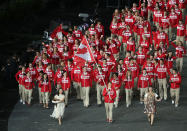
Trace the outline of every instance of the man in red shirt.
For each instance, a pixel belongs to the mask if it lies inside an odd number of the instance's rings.
[[[67,107],[68,101],[68,97],[69,91],[71,84],[70,78],[69,77],[67,73],[67,71],[63,72],[63,75],[61,79],[60,78],[61,84],[60,82],[61,86],[61,87],[65,94],[65,104]]]
[[[164,100],[167,100],[167,88],[166,84],[167,86],[167,82],[166,78],[169,73],[170,75],[170,72],[168,68],[164,63],[164,61],[165,60],[161,59],[159,64],[157,66],[155,70],[155,74],[156,74],[158,78],[159,90],[159,94],[161,99],[164,98]]]
[[[107,87],[104,88],[103,93],[105,104],[106,114],[107,118],[107,122],[112,123],[113,119],[112,115],[113,117],[113,107],[114,101],[116,97],[116,93],[115,89],[112,88],[111,86],[112,86],[111,82],[109,82]]]
[[[138,84],[138,89],[140,89],[140,103],[143,104],[144,96],[148,91],[148,87],[152,85],[150,77],[147,73],[145,68],[144,68],[141,75],[139,75]]]
[[[102,102],[101,101],[101,96],[104,89],[107,83],[108,79],[108,77],[107,72],[104,72],[101,67],[100,65],[99,67],[95,69],[94,78],[96,83],[97,95],[97,102],[98,106],[100,106]]]
[[[24,65],[21,69],[21,70],[18,71],[15,76],[17,81],[19,85],[19,91],[20,99],[20,103],[22,103],[22,101],[24,105],[26,103],[24,102],[23,101],[25,98],[25,94],[23,82],[24,78],[26,74]]]
[[[178,74],[176,69],[173,69],[172,71],[172,75],[171,73],[169,81],[171,84],[170,93],[172,101],[172,104],[175,104],[175,107],[178,107],[179,101],[180,87],[181,81],[181,77],[179,73]]]
[[[74,66],[71,72],[71,79],[73,82],[73,86],[76,90],[77,95],[77,99],[83,99],[82,90],[82,88],[80,86],[80,82],[81,70],[79,66]]]
[[[87,71],[87,67],[85,65],[82,70],[82,72],[80,78],[80,82],[82,89],[83,101],[84,107],[88,107],[90,105],[89,100],[89,95],[90,89],[92,86],[92,79],[91,74]]]
[[[182,41],[180,42],[184,43],[185,36],[185,32],[186,30],[185,26],[182,22],[182,20],[179,20],[179,23],[177,25],[177,35],[176,40],[178,41]]]
[[[27,74],[24,78],[23,80],[23,84],[25,88],[24,90],[25,92],[25,99],[23,101],[23,105],[26,101],[30,107],[31,101],[31,99],[34,86],[34,82],[32,77],[30,73],[31,72],[27,72]]]
[[[180,40],[179,42],[175,40],[172,42],[171,42],[171,46],[172,44],[173,46],[176,50],[176,66],[180,73],[182,72],[183,64],[183,56],[186,55],[186,49],[184,47],[182,42]],[[174,42],[176,42],[176,45],[173,43]]]
[[[176,13],[175,12],[174,8],[171,8],[171,11],[169,15],[169,20],[170,24],[169,31],[169,39],[173,38],[172,37],[172,33],[175,33],[175,29],[177,24],[178,24],[179,18],[178,19],[178,14]]]

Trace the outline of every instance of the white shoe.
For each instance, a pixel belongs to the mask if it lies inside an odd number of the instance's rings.
[[[127,103],[126,107],[128,108],[129,106]]]
[[[175,103],[173,99],[172,102],[173,105]]]
[[[20,101],[21,104],[23,102],[21,98]]]
[[[143,104],[142,100],[140,103],[141,104]]]
[[[25,105],[25,102],[23,102],[23,105]]]
[[[176,104],[175,106],[177,109],[178,105],[178,104]]]

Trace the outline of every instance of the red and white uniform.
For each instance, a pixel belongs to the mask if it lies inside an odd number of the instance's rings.
[[[118,34],[118,24],[116,23],[111,22],[110,29],[111,33],[114,34]]]
[[[23,81],[26,74],[25,72],[19,71],[18,71],[15,76],[16,80],[16,82],[17,80],[19,84],[22,85],[23,85]]]
[[[125,20],[126,24],[130,26],[131,30],[133,28],[135,21],[134,17],[132,15],[130,16],[126,15],[128,16],[125,16]]]
[[[97,29],[98,34],[98,38],[100,38],[102,34],[104,37],[104,27],[105,26],[96,24],[95,27],[96,31]]]
[[[169,18],[168,16],[162,16],[159,22],[160,26],[164,29],[170,28],[169,27],[170,24],[169,21],[170,23]]]
[[[51,69],[45,68],[47,69],[43,72],[46,73],[49,79],[50,80],[54,80],[54,71]]]
[[[74,67],[71,72],[71,80],[75,82],[79,82],[78,83],[80,82],[81,70],[81,69],[75,66]]]
[[[146,71],[150,78],[153,78],[154,77],[155,67],[153,63],[147,64],[149,63],[145,62],[142,69],[146,69]]]
[[[136,50],[135,46],[135,42],[133,41],[128,40],[126,43],[127,44],[126,49],[126,51],[131,51],[135,52],[135,48]]]
[[[186,55],[186,49],[182,46],[176,46],[172,41],[171,44],[175,47],[176,51],[176,57],[178,58],[182,58],[185,53]]]
[[[30,77],[30,78],[26,76],[26,77],[23,78],[23,87],[24,85],[25,89],[29,89],[30,90],[34,88],[34,83],[32,77]]]
[[[155,44],[157,45],[154,45],[158,47],[161,41],[162,42],[163,42],[165,46],[166,43],[168,48],[169,46],[168,35],[164,32],[160,32],[162,33],[159,32],[157,33],[156,34],[156,39]]]
[[[132,31],[128,30],[123,30],[121,35],[122,35],[123,40],[121,41],[124,43],[126,43],[130,36],[132,36],[133,32],[132,34]]]
[[[159,22],[161,19],[163,15],[163,12],[160,10],[155,10],[153,13],[153,21],[155,22]]]
[[[86,72],[82,72],[80,78],[80,82],[82,87],[92,87],[92,78],[90,74],[91,73]]]
[[[134,79],[132,78],[128,78],[130,77],[126,78],[124,76],[122,79],[124,83],[125,81],[125,85],[124,88],[126,89],[130,89],[134,88]]]
[[[34,67],[30,68],[28,67],[26,70],[26,72],[30,72],[31,75],[33,80],[36,79],[37,73],[38,73],[36,69]]]
[[[180,88],[181,81],[181,77],[180,74],[173,74],[169,76],[171,77],[170,78],[171,88],[174,89]]]
[[[165,74],[169,73],[170,75],[170,72],[168,68],[165,64],[161,65],[159,63],[155,69],[155,73],[158,77],[158,79],[162,79],[166,78],[167,75]]]
[[[50,80],[43,80],[41,83],[42,87],[41,85],[41,92],[50,92],[50,94],[52,89],[51,88],[51,84]]]
[[[104,100],[105,103],[114,103],[114,101],[116,97],[116,93],[115,89],[111,88],[108,92],[107,89],[108,88],[104,88],[103,92]]]
[[[61,79],[63,75],[61,70],[59,70],[55,73],[54,80],[54,86],[57,82],[57,84],[61,84]]]
[[[40,57],[42,56],[35,56],[35,57],[32,63],[33,65],[39,62],[39,60],[40,62],[42,58]]]
[[[112,85],[111,87],[116,90],[120,89],[121,85],[121,80],[119,78],[113,79],[115,78],[111,78],[110,83],[111,81]]]
[[[128,70],[130,70],[132,74],[132,78],[135,78],[139,76],[139,66],[137,64],[133,63],[134,64],[129,64],[128,66]]]
[[[136,58],[137,64],[142,65],[143,65],[146,59],[146,55],[143,51],[141,52],[138,51],[136,54],[137,54],[136,57],[137,55],[137,60]]]
[[[177,28],[177,36],[185,36],[185,32],[186,30],[184,24],[179,25],[178,23]]]
[[[65,91],[69,89],[71,85],[71,82],[69,77],[64,78],[66,77],[64,77],[60,79],[61,83],[61,87],[63,91]]]
[[[75,38],[76,39],[77,39],[81,40],[83,35],[82,36],[82,32],[79,30],[75,30],[74,29],[73,34]]]
[[[148,74],[142,74],[139,76],[138,83],[138,88],[146,88],[152,85],[151,80]]]
[[[107,85],[108,79],[108,75],[104,72],[100,72],[96,69],[94,73],[94,77],[95,75],[94,79],[99,85],[104,86],[105,86],[106,83]]]
[[[179,20],[178,16],[179,15],[174,12],[171,12],[169,15],[169,19],[171,27],[173,27],[173,28],[177,26],[175,25],[177,25]]]

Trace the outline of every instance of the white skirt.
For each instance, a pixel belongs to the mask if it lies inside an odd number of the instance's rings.
[[[56,119],[63,118],[65,109],[65,104],[63,103],[57,103],[58,104],[54,106],[54,109],[52,115],[49,116]],[[53,102],[55,103],[57,102]]]

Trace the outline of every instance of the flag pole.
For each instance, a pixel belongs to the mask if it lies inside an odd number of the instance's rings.
[[[97,69],[99,72],[100,75],[101,73],[98,69],[98,65],[94,57],[93,58],[95,63],[97,67]],[[101,75],[103,82],[106,88],[107,88],[107,86],[102,75]],[[91,49],[87,39],[85,36],[86,42],[87,42],[90,49]],[[93,56],[92,49],[91,51],[91,52]]]

